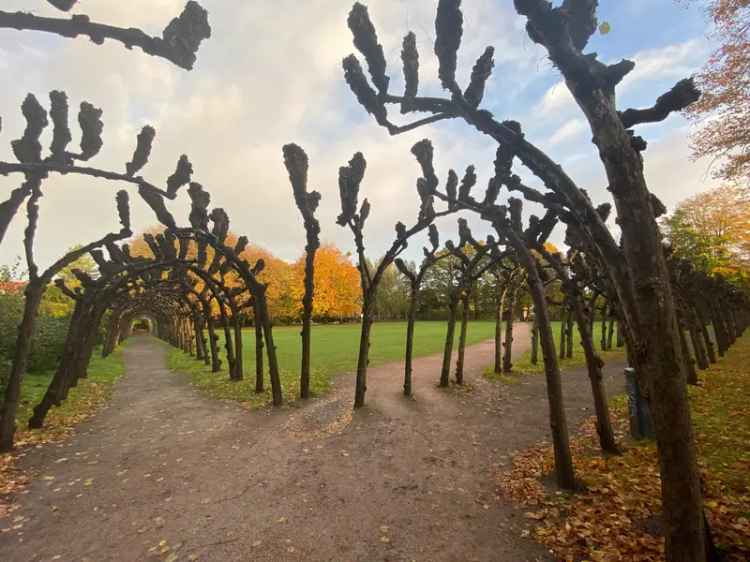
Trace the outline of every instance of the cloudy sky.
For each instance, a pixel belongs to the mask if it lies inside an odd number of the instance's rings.
[[[408,149],[424,136],[434,141],[439,176],[476,164],[481,186],[490,178],[495,148],[490,140],[461,122],[446,122],[392,138],[358,107],[342,78],[341,59],[354,50],[345,20],[353,0],[200,0],[208,12],[214,36],[202,45],[196,66],[191,73],[111,41],[98,48],[86,39],[68,40],[41,33],[0,30],[0,70],[5,78],[0,100],[3,128],[0,138],[0,158],[11,161],[10,141],[22,135],[24,124],[19,107],[28,91],[47,105],[50,89],[65,89],[74,108],[84,99],[104,109],[104,149],[91,164],[123,171],[141,127],[149,123],[158,130],[151,161],[142,175],[161,186],[183,152],[190,156],[197,180],[211,192],[213,204],[227,209],[235,232],[291,261],[302,253],[304,236],[283,165],[281,147],[292,140],[305,148],[311,159],[310,184],[324,195],[319,213],[325,239],[347,250],[353,246],[348,232],[334,224],[339,207],[336,171],[358,150],[369,160],[362,192],[374,205],[366,234],[373,255],[381,254],[390,242],[396,220],[411,224],[419,208],[414,183],[420,171]],[[459,61],[459,78],[465,83],[474,61],[488,44],[496,48],[496,68],[483,106],[501,119],[516,119],[524,125],[527,138],[549,152],[599,203],[607,200],[603,170],[591,146],[589,129],[555,70],[523,31],[524,21],[515,14],[511,0],[464,0],[465,33]],[[703,12],[671,0],[601,0],[600,18],[611,23],[611,33],[593,39],[590,46],[605,62],[631,58],[638,64],[618,90],[621,107],[651,105],[659,94],[701,67],[711,49]],[[113,197],[119,186],[86,178],[57,178],[45,182],[37,247],[38,261],[46,265],[68,247],[95,239],[117,226]],[[666,123],[640,128],[650,145],[645,157],[649,186],[671,208],[683,198],[713,186],[708,162],[689,161],[689,124],[680,116],[672,116]],[[416,31],[422,62],[422,92],[440,94],[433,51],[435,0],[370,0],[368,6],[386,53],[394,91],[401,90],[400,45],[407,30]],[[142,29],[155,35],[183,8],[184,0],[80,1],[77,10],[97,21]],[[22,254],[23,212],[15,220],[0,249],[0,265]],[[5,0],[2,10],[33,10],[40,15],[61,15],[41,0]],[[157,221],[132,192],[134,229],[144,229]],[[187,193],[169,205],[178,219],[186,217]],[[16,186],[17,178],[0,178],[0,188],[6,193]],[[454,217],[441,230],[455,239]],[[488,229],[474,220],[476,234],[486,234]]]

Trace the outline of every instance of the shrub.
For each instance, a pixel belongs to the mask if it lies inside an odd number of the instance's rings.
[[[31,351],[27,368],[31,372],[38,372],[55,368],[63,350],[67,330],[70,320],[70,316],[56,317],[45,314],[40,314],[37,319],[35,331],[31,344]],[[8,364],[13,356],[17,335],[17,327],[20,322],[23,312],[23,295],[0,295],[0,379],[3,388],[8,369]]]

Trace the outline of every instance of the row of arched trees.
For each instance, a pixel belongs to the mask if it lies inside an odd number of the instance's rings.
[[[401,53],[404,90],[393,93],[385,53],[365,6],[357,1],[347,20],[357,49],[365,59],[369,78],[355,54],[343,59],[344,77],[360,104],[392,136],[450,119],[459,119],[497,143],[496,168],[482,199],[473,197],[469,191],[475,180],[471,169],[457,191],[456,173],[449,173],[445,189],[440,192],[429,143],[422,143],[413,150],[424,172],[418,186],[423,208],[431,209],[434,198],[477,215],[489,223],[525,272],[527,287],[535,306],[547,382],[558,485],[572,490],[576,485],[563,409],[559,370],[545,299],[544,271],[536,257],[557,222],[567,225],[571,246],[604,276],[622,328],[631,365],[635,368],[640,388],[651,404],[659,453],[667,560],[704,561],[708,547],[699,471],[688,398],[683,322],[694,313],[680,301],[689,294],[677,289],[656,218],[666,209],[648,188],[644,172],[643,155],[648,143],[633,131],[639,124],[659,122],[694,103],[701,95],[691,79],[682,80],[647,108],[618,109],[615,89],[636,66],[632,61],[604,62],[585,48],[598,29],[597,0],[564,0],[560,5],[544,0],[514,0],[515,11],[526,19],[527,36],[548,55],[589,125],[596,150],[607,177],[621,236],[619,242],[606,223],[611,211],[610,204],[595,205],[586,190],[579,187],[563,168],[525,137],[522,126],[514,121],[500,121],[481,106],[494,65],[494,49],[489,46],[477,60],[465,88],[457,80],[458,54],[465,31],[461,0],[439,0],[436,14],[434,50],[438,60],[438,79],[445,93],[444,97],[419,95],[420,60],[415,33],[405,35]],[[747,302],[720,282],[717,292],[702,296],[711,302],[696,305],[713,312],[717,338],[730,343],[747,325]],[[368,206],[354,213],[357,189],[341,187],[345,224],[363,223]],[[531,217],[524,227],[523,200],[541,205],[546,214],[541,218]],[[532,188],[511,170],[517,160],[544,188]],[[421,115],[404,125],[394,124],[388,110],[395,107],[404,116]],[[524,198],[498,198],[502,189]],[[558,274],[565,280],[565,262],[557,263]],[[363,383],[359,383],[356,404],[362,402]],[[578,290],[571,282],[567,283],[571,294]],[[401,240],[410,232],[396,230]]]
[[[450,119],[459,119],[497,143],[496,160],[486,189],[479,198],[473,193],[478,177],[472,166],[461,176],[450,170],[441,183],[433,161],[433,145],[425,139],[411,149],[422,171],[416,186],[420,206],[412,224],[396,223],[394,239],[382,259],[373,265],[367,258],[364,229],[371,211],[368,199],[358,200],[367,162],[360,152],[338,171],[341,210],[337,223],[352,232],[362,287],[362,323],[356,376],[355,409],[365,405],[369,351],[375,299],[385,271],[394,263],[410,281],[415,303],[424,271],[440,259],[437,219],[460,211],[480,217],[493,229],[493,236],[480,243],[461,222],[458,243],[446,244],[444,252],[458,261],[458,279],[449,298],[452,334],[459,305],[467,309],[467,292],[480,273],[494,271],[510,304],[516,291],[526,290],[533,301],[538,341],[544,362],[557,482],[563,488],[576,489],[557,354],[549,313],[549,285],[555,280],[563,290],[565,307],[580,331],[589,371],[602,449],[617,452],[601,378],[601,362],[592,345],[593,295],[603,295],[619,325],[628,354],[653,413],[660,457],[667,559],[703,562],[706,549],[700,482],[686,384],[695,381],[693,360],[702,369],[727,350],[748,324],[748,301],[724,281],[701,273],[669,256],[656,221],[665,209],[646,184],[642,166],[646,142],[634,133],[636,125],[661,121],[694,102],[700,94],[690,80],[681,81],[648,108],[618,110],[615,89],[635,65],[627,59],[610,65],[584,50],[597,27],[596,0],[565,0],[558,7],[545,0],[513,0],[516,11],[527,19],[528,37],[546,51],[590,125],[593,140],[607,176],[621,235],[619,241],[606,223],[613,210],[609,204],[596,205],[562,168],[526,138],[519,122],[498,120],[481,106],[495,64],[492,46],[477,59],[465,89],[457,82],[458,53],[464,33],[461,0],[438,0],[434,50],[444,97],[420,96],[420,61],[415,33],[407,34],[402,45],[403,92],[392,93],[384,52],[365,6],[356,2],[347,20],[356,46],[366,61],[369,78],[354,54],[343,59],[344,77],[359,102],[391,136]],[[209,196],[192,178],[192,167],[184,155],[162,189],[137,175],[149,159],[155,130],[144,126],[124,174],[87,165],[102,147],[101,110],[84,101],[77,116],[81,129],[80,150],[69,151],[68,102],[64,92],[53,91],[48,111],[30,94],[21,107],[28,126],[22,137],[10,143],[17,162],[0,162],[0,174],[18,176],[21,184],[0,207],[0,242],[13,216],[25,202],[27,218],[24,247],[29,274],[25,309],[0,422],[0,448],[12,447],[21,381],[41,296],[62,269],[89,252],[100,266],[97,277],[78,272],[79,288],[60,286],[76,303],[61,365],[29,425],[39,427],[51,405],[58,404],[85,373],[99,324],[106,322],[105,354],[128,334],[133,319],[146,313],[155,319],[159,335],[219,370],[218,330],[223,330],[231,378],[242,378],[241,308],[251,306],[256,322],[256,348],[266,351],[274,404],[280,404],[282,396],[265,284],[257,280],[263,263],[249,264],[239,257],[248,239],[226,246],[229,220],[223,209],[209,209]],[[153,257],[133,257],[122,242],[131,236],[127,192],[117,193],[121,229],[69,253],[41,273],[34,260],[34,237],[39,218],[38,203],[48,176],[60,173],[101,178],[134,186],[165,228],[164,234],[146,238]],[[190,69],[201,41],[210,35],[206,12],[190,1],[183,13],[166,27],[161,38],[91,22],[86,18],[58,19],[0,13],[0,27],[46,31],[68,36],[86,34],[98,43],[109,37]],[[321,195],[307,189],[308,160],[300,146],[284,146],[284,160],[308,237],[302,338],[301,397],[309,396],[311,305],[314,295],[314,260],[320,227],[315,214]],[[191,199],[189,226],[178,225],[164,203],[186,185]],[[413,237],[428,232],[431,244],[419,269],[411,270],[402,257]],[[566,230],[567,253],[554,252],[546,242],[558,224]],[[414,314],[410,315],[404,393],[412,394],[411,359]],[[449,385],[452,337],[447,337],[444,366],[436,382]],[[518,162],[545,187],[531,187],[512,171]],[[395,105],[403,116],[421,115],[404,125],[393,124],[388,112]],[[456,382],[461,383],[465,325],[461,327]],[[52,145],[43,153],[40,137],[52,120]],[[524,215],[524,200],[542,207],[543,217]],[[495,362],[510,368],[509,344],[505,356]],[[51,2],[66,11],[76,2]]]

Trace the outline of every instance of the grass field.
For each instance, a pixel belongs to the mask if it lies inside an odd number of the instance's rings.
[[[540,347],[537,364],[531,364],[531,352],[526,352],[513,361],[513,374],[531,374],[544,372],[544,364]],[[580,344],[580,335],[574,323],[574,341],[572,357],[560,360],[559,365],[562,370],[577,369],[586,365],[583,350]],[[605,352],[600,351],[601,327],[601,322],[595,322],[593,338],[595,349],[604,362],[621,360],[625,358],[624,348],[616,348],[616,338],[613,338],[613,349]],[[494,366],[490,366],[485,372],[485,376],[492,380],[508,383],[516,382],[513,376],[494,373]],[[552,325],[556,349],[559,358],[559,344],[560,322],[555,320]]]
[[[255,344],[254,329],[243,330],[244,381],[230,382],[226,373],[226,361],[223,365],[224,372],[217,374],[211,373],[207,367],[174,347],[169,354],[169,369],[189,374],[194,385],[203,389],[215,398],[238,400],[256,406],[270,402],[270,390],[258,395],[254,394],[255,366],[254,354]],[[358,324],[314,326],[312,334],[311,387],[313,394],[319,395],[327,390],[334,375],[354,371],[356,367],[360,329]],[[278,327],[273,329],[285,398],[291,401],[298,396],[301,353],[300,327]],[[406,322],[381,322],[373,325],[370,353],[370,365],[374,366],[391,361],[403,361],[405,349]],[[414,357],[442,352],[446,333],[446,322],[418,322],[415,328]],[[467,341],[471,344],[493,338],[495,326],[492,321],[473,321],[469,323]],[[221,352],[225,351],[221,337]]]

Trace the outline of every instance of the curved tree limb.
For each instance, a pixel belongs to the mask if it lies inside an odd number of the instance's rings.
[[[186,5],[182,13],[168,24],[162,32],[162,37],[153,37],[136,28],[122,28],[106,24],[91,22],[87,15],[74,15],[67,19],[37,16],[30,13],[0,11],[0,28],[42,31],[74,39],[80,35],[87,36],[96,44],[100,44],[109,39],[120,42],[129,50],[134,46],[140,47],[147,54],[163,58],[186,70],[191,70],[196,59],[196,53],[202,41],[210,37],[211,33],[207,11],[196,2],[191,0]],[[75,2],[58,0],[52,4],[64,11],[69,10]]]

